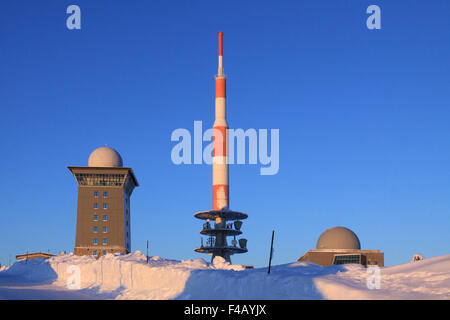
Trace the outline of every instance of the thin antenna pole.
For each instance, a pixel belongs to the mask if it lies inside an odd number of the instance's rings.
[[[268,274],[270,274],[271,267],[271,263],[273,252],[273,247],[274,233],[274,229],[272,232],[272,237],[270,250],[269,263],[268,270]]]

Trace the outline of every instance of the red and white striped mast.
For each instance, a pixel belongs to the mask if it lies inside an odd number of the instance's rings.
[[[244,253],[248,251],[246,247],[247,240],[243,238],[239,239],[239,246],[237,246],[236,236],[242,235],[241,227],[242,221],[247,218],[247,214],[235,211],[229,210],[229,187],[228,164],[227,132],[228,126],[226,119],[226,80],[223,69],[223,33],[219,31],[218,73],[215,78],[215,120],[213,128],[213,210],[198,212],[193,216],[199,219],[206,220],[200,233],[209,237],[205,246],[202,239],[201,246],[194,250],[199,253],[206,253],[212,255],[212,260],[217,256],[223,257],[226,261],[231,262],[230,256],[237,253]],[[227,241],[228,236],[233,236],[234,238],[230,246]],[[210,221],[214,221],[214,225],[210,225]],[[235,223],[226,223],[231,221]]]
[[[226,119],[226,77],[224,76],[223,65],[223,32],[218,33],[219,40],[218,63],[218,73],[215,79],[215,121],[213,127],[213,210],[220,210],[229,207],[229,188],[228,165],[227,156],[228,152],[227,145],[227,131],[228,127]]]

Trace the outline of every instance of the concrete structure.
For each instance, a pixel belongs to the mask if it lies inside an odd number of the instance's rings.
[[[40,252],[33,252],[35,253],[31,253],[16,255],[16,259],[17,261],[24,260],[31,260],[39,258],[47,259],[56,255],[53,254]]]
[[[315,263],[320,265],[327,266],[337,264],[357,263],[366,266],[376,265],[380,267],[384,267],[384,254],[379,250],[361,250],[360,241],[356,234],[352,231],[344,227],[335,227],[328,229],[321,234],[317,242],[316,249],[309,250],[306,254],[301,257],[298,261],[306,261]]]
[[[246,244],[248,240],[244,239],[239,239],[239,248],[237,244],[236,236],[241,234],[242,220],[247,218],[246,214],[229,210],[229,188],[228,165],[228,146],[227,142],[228,138],[227,132],[228,126],[226,119],[226,79],[223,68],[223,33],[219,31],[218,69],[218,73],[215,79],[215,120],[213,128],[213,209],[210,211],[199,212],[194,215],[196,218],[206,220],[200,233],[209,237],[205,246],[202,237],[200,247],[195,249],[196,252],[205,253],[212,255],[212,260],[217,256],[221,256],[227,261],[231,262],[230,255],[237,253],[242,253],[247,252]],[[232,245],[228,245],[227,240],[227,236],[233,236]],[[214,226],[210,225],[210,221],[215,221]],[[234,221],[234,223],[227,223],[227,221]]]
[[[75,177],[78,184],[78,203],[77,214],[76,237],[74,253],[78,255],[92,255],[99,256],[109,253],[121,253],[125,254],[131,251],[130,197],[134,189],[139,185],[131,168],[123,166],[122,158],[116,150],[108,147],[102,147],[93,151],[88,160],[88,167],[68,167]]]

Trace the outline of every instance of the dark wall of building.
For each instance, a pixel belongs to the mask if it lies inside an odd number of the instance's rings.
[[[133,190],[137,183],[132,173],[130,168],[107,168],[85,167],[68,167],[76,177],[78,182],[78,194],[77,217],[75,249],[74,252],[77,255],[95,255],[99,256],[105,253],[129,253],[131,249],[130,208],[130,197]],[[97,245],[93,240],[97,238]],[[105,233],[103,227],[107,228]],[[106,239],[106,244],[102,241]],[[107,191],[107,195],[103,194]],[[103,207],[106,203],[107,207]]]
[[[77,220],[76,235],[75,254],[94,254],[85,249],[97,250],[99,254],[105,250],[108,252],[126,252],[125,243],[124,208],[123,187],[89,186],[80,186],[78,192],[78,199]],[[107,239],[107,245],[103,245],[103,239]],[[108,197],[103,197],[104,192],[108,192]],[[103,227],[107,227],[107,232],[103,233]],[[95,192],[98,192],[98,197],[93,196]],[[105,203],[108,207],[106,209],[102,208]],[[95,215],[99,218],[96,222],[94,219]],[[97,245],[94,245],[94,239],[97,239]],[[97,227],[97,232],[94,232],[94,227]],[[97,202],[98,208],[93,207]],[[106,222],[102,217],[107,216]]]
[[[334,259],[336,255],[340,255],[359,254],[361,255],[360,263],[365,266],[377,265],[380,267],[384,267],[384,253],[377,250],[341,250],[343,251],[335,250],[331,251],[321,250],[310,250],[297,261],[305,261],[315,263],[324,266],[329,266],[334,264]]]
[[[378,253],[367,253],[366,256],[366,266],[374,265],[378,265],[380,267],[384,267],[384,253],[380,252]]]
[[[315,263],[324,266],[328,266],[333,264],[334,253],[326,252],[312,252],[308,251],[305,255],[300,258],[299,261],[305,261]]]

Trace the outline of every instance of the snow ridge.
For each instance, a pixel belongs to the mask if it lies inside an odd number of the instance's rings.
[[[46,285],[42,292],[44,298],[46,290],[57,290],[82,294],[82,298],[105,299],[231,299],[450,299],[450,255],[447,255],[380,269],[381,288],[370,290],[367,285],[367,281],[371,274],[361,265],[346,265],[323,267],[312,263],[298,262],[272,267],[270,276],[266,268],[246,269],[242,266],[230,264],[218,256],[211,264],[202,259],[177,261],[158,257],[151,257],[148,263],[145,255],[138,251],[128,255],[108,254],[98,259],[91,256],[76,256],[72,254],[52,257],[46,260],[40,259],[16,262],[12,267],[0,269],[0,297],[8,299],[8,287],[15,283],[24,282]],[[70,291],[67,286],[68,280],[73,282],[75,272],[69,272],[72,265],[79,268],[80,289]]]

